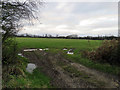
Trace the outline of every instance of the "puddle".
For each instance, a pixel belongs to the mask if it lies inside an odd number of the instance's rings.
[[[36,69],[37,66],[36,65],[32,63],[28,63],[26,70],[28,72],[32,74],[33,70]]]

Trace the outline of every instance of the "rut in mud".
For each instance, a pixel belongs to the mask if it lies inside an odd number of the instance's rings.
[[[95,87],[104,88],[104,87],[113,88],[120,87],[119,83],[117,82],[118,78],[118,77],[110,75],[108,75],[104,73],[94,70],[88,68],[82,65],[77,63],[73,63],[72,61],[66,59],[59,53],[54,54],[52,53],[36,50],[38,51],[27,52],[23,52],[23,55],[29,59],[31,63],[33,63],[37,65],[37,67],[42,68],[42,72],[43,72],[48,75],[48,76],[52,78],[51,85],[56,86],[54,87],[65,88],[97,88]]]

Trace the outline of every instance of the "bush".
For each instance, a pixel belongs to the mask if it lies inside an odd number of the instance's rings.
[[[11,38],[7,39],[3,44],[2,42],[2,64],[4,65],[15,64],[17,59],[18,50],[17,43],[14,39],[15,38],[9,39]]]
[[[91,52],[87,51],[84,51],[83,55],[92,60],[97,61],[104,63],[108,63],[112,65],[115,64],[116,65],[120,65],[120,59],[118,58],[119,56],[119,50],[118,46],[119,48],[118,40],[112,39],[114,40],[107,40],[103,41],[102,45],[94,51],[89,51]]]

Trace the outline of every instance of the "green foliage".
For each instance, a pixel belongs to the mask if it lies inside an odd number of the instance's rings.
[[[3,88],[7,87],[8,88],[50,88],[51,87],[50,84],[50,78],[45,75],[42,73],[37,69],[35,70],[34,70],[33,74],[26,73],[26,77],[20,76],[22,75],[17,76],[13,75],[9,75],[9,76],[11,79],[9,81],[5,82],[3,80]]]
[[[3,65],[7,65],[15,63],[13,64],[15,64],[17,60],[17,55],[18,51],[17,44],[14,38],[10,39],[10,38],[6,40],[5,41],[2,45],[2,58],[3,60],[2,61]]]
[[[79,54],[75,54],[77,55],[64,55],[67,59],[72,60],[74,62],[78,63],[83,64],[83,65],[88,67],[91,68],[104,72],[117,75],[120,73],[120,67],[114,65],[110,66],[112,65],[106,63],[102,64],[103,63],[96,62],[87,58],[83,57]]]
[[[31,83],[30,87],[39,88],[50,88],[51,87],[50,84],[50,78],[48,77],[44,74],[40,72],[39,68],[37,69],[35,69],[33,73],[34,74],[27,74],[28,77],[27,77],[31,82]]]
[[[40,68],[35,69],[32,74],[31,74],[27,72],[26,73],[27,62],[28,64],[28,59],[24,58],[19,56],[18,58],[19,60],[16,65],[15,64],[13,68],[13,66],[9,66],[9,70],[7,68],[3,68],[3,70],[8,70],[6,73],[3,73],[3,78],[6,78],[4,79],[3,80],[3,88],[48,88],[52,87],[50,85],[50,81],[51,79],[47,76],[41,72],[40,73]],[[8,74],[7,76],[5,75]],[[22,74],[21,72],[22,70]]]

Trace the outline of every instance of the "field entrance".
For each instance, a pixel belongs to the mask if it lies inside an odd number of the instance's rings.
[[[23,54],[25,57],[29,59],[30,63],[33,63],[37,65],[38,69],[43,72],[51,78],[52,78],[51,83],[51,84],[53,87],[66,88],[86,88],[101,87],[99,88],[107,87],[112,88],[119,87],[119,85],[117,81],[118,79],[118,77],[94,70],[86,67],[78,63],[73,62],[71,59],[69,59],[65,58],[62,52],[53,52],[38,50],[34,50],[36,51],[31,51],[23,52]]]

